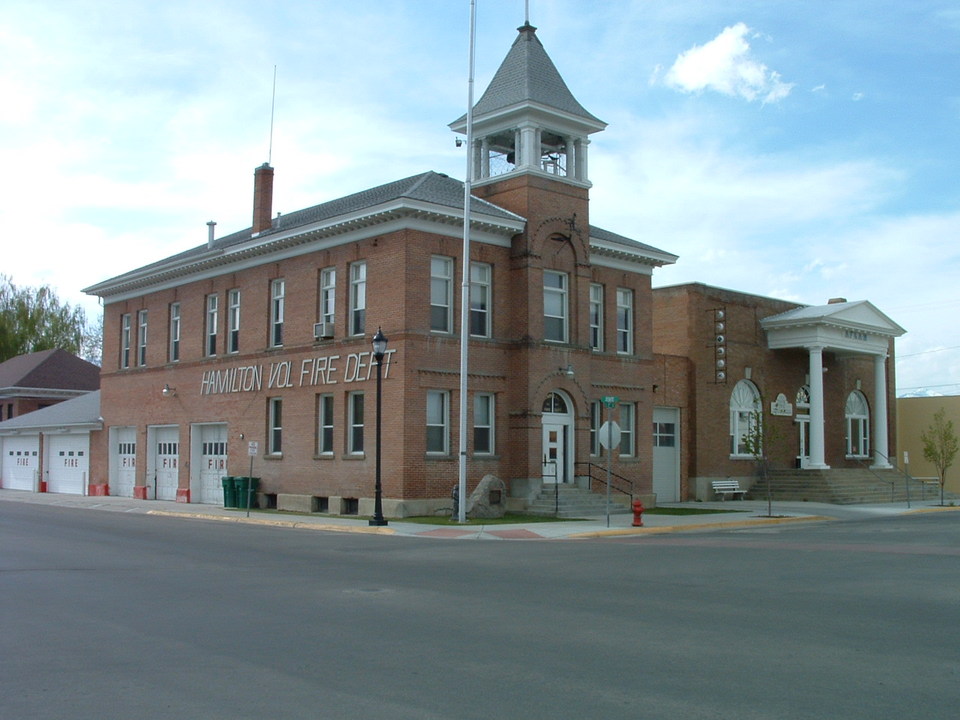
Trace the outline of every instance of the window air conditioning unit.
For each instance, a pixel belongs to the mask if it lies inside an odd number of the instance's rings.
[[[315,339],[329,339],[334,337],[334,332],[333,323],[321,322],[314,324],[314,333]]]

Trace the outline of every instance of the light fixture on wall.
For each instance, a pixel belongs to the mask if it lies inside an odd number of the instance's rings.
[[[165,384],[162,390],[163,397],[176,397],[176,388],[171,387],[169,384]]]
[[[561,373],[565,374],[568,378],[573,378],[575,375],[575,370],[572,365],[573,364],[568,364],[565,369],[562,367],[558,369]]]

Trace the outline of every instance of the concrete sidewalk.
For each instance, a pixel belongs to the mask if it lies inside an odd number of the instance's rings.
[[[361,533],[428,538],[494,540],[587,539],[617,536],[761,527],[780,524],[834,520],[850,520],[936,510],[960,510],[960,508],[940,507],[934,497],[912,502],[909,509],[906,503],[858,505],[833,505],[818,503],[774,502],[770,517],[766,501],[737,501],[672,504],[663,507],[730,510],[737,511],[691,515],[663,515],[644,513],[641,527],[633,527],[633,514],[616,514],[607,516],[555,522],[456,526],[438,526],[391,519],[387,527],[370,527],[367,518],[333,517],[321,514],[301,515],[253,510],[249,512],[209,505],[115,497],[65,495],[0,489],[0,501],[40,504],[72,508],[178,517],[219,522],[231,522],[320,531]]]

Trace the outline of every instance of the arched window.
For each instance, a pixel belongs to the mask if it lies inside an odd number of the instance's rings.
[[[741,457],[753,457],[748,442],[757,425],[758,417],[762,407],[760,392],[752,382],[747,380],[741,380],[736,385],[731,393],[730,406],[730,439],[731,455]]]
[[[542,412],[547,413],[552,413],[565,414],[568,412],[566,403],[563,397],[559,393],[553,392],[548,395],[543,404]]]
[[[846,430],[846,452],[848,457],[869,457],[869,410],[866,398],[860,391],[855,390],[848,395],[845,408]]]

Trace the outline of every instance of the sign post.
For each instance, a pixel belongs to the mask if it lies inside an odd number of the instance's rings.
[[[251,499],[253,488],[253,461],[258,453],[258,442],[254,441],[250,441],[248,445],[248,454],[250,458],[250,469],[248,477],[247,487],[248,496],[246,504],[246,517],[249,518],[250,513]]]
[[[606,396],[601,399],[609,410],[608,415],[609,419],[602,425],[599,431],[599,438],[601,446],[607,450],[607,476],[606,499],[606,526],[610,528],[610,508],[611,482],[612,450],[620,445],[621,437],[621,428],[612,418],[613,410],[620,399],[615,396]]]

